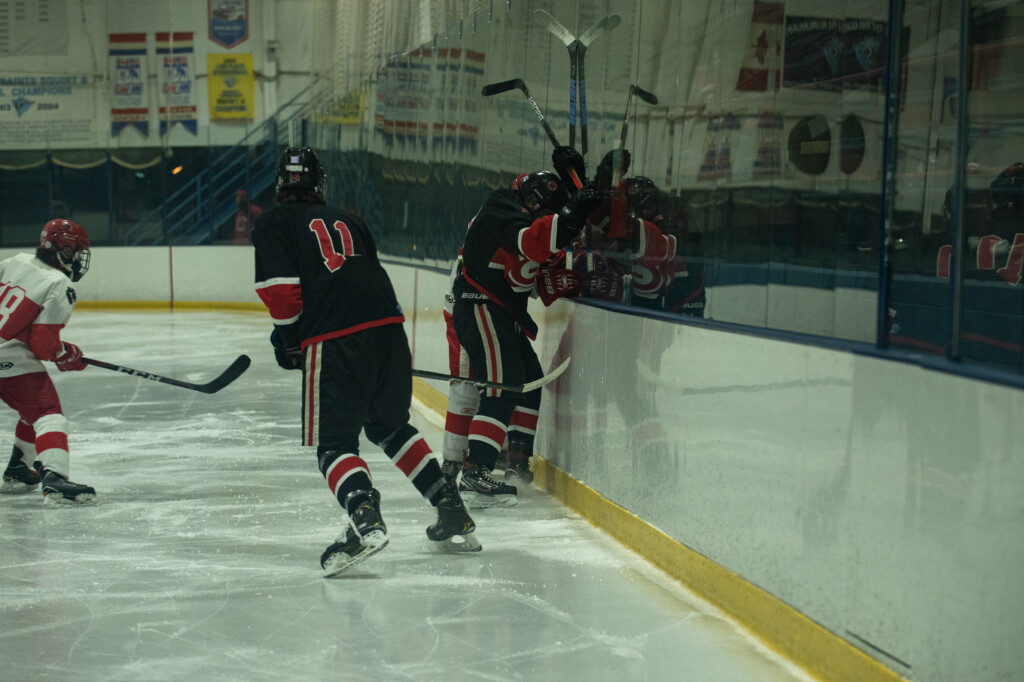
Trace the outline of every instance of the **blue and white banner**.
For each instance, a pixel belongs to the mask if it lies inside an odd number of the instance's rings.
[[[22,74],[0,72],[0,149],[43,149],[64,146],[80,146],[93,144],[96,130],[93,81],[89,75],[58,75]]]
[[[227,50],[247,40],[249,36],[249,29],[248,0],[208,0],[209,39]]]
[[[170,128],[179,123],[195,136],[197,132],[197,119],[193,88],[193,34],[190,32],[156,33],[156,52],[160,67],[159,122],[160,136],[165,135]]]
[[[113,84],[111,114],[111,136],[117,136],[125,127],[134,126],[144,135],[148,136],[149,131],[148,124],[149,109],[145,88],[147,73],[146,57],[147,49],[145,33],[120,33],[109,35],[109,51],[110,79]]]

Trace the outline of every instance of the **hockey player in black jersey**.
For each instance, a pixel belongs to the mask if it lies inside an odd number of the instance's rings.
[[[381,492],[374,488],[367,463],[359,455],[359,435],[364,429],[368,439],[379,446],[430,503],[437,508],[438,521],[427,528],[427,537],[457,551],[478,551],[481,547],[472,534],[475,528],[454,483],[446,480],[426,441],[409,422],[412,388],[411,354],[403,325],[404,318],[388,275],[378,260],[375,243],[366,225],[358,217],[326,205],[323,195],[324,172],[312,148],[287,148],[278,160],[276,207],[261,214],[254,227],[256,291],[269,310],[274,326],[271,340],[279,366],[303,371],[302,412],[302,444],[316,447],[319,468],[334,496],[349,515],[349,525],[320,557],[326,577],[332,577],[383,549],[389,539],[380,511]]]
[[[472,378],[515,384],[531,382],[544,374],[532,344],[538,328],[526,309],[540,264],[554,256],[577,235],[591,209],[601,200],[596,191],[586,186],[570,196],[558,174],[539,170],[522,178],[517,189],[500,189],[493,192],[470,224],[460,254],[461,267],[453,285],[453,321],[458,340],[468,355]],[[518,489],[489,477],[507,433],[512,412],[518,406],[535,415],[539,409],[540,390],[520,395],[487,388],[469,430],[469,450],[459,486],[467,501],[479,506],[516,504]],[[571,166],[578,178],[583,176],[583,158],[570,147],[558,147],[553,155],[556,167],[564,177]],[[530,455],[533,451],[533,437],[529,434],[524,442],[508,444]]]

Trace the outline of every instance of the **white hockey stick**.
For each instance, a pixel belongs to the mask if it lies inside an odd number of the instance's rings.
[[[423,378],[450,381],[461,381],[471,383],[480,388],[496,388],[517,393],[527,393],[542,387],[559,377],[567,368],[571,361],[571,356],[565,359],[559,366],[539,379],[521,385],[470,379],[446,374],[417,369],[413,368],[413,375]]]

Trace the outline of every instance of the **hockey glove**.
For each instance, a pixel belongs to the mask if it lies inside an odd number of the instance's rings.
[[[604,272],[593,272],[585,274],[582,278],[582,290],[585,296],[608,301],[621,301],[622,297],[622,278],[612,273]]]
[[[294,370],[301,369],[303,364],[302,349],[298,346],[286,348],[282,342],[279,330],[275,328],[270,337],[270,342],[274,349],[275,357],[277,364],[282,368],[286,370]]]
[[[558,298],[579,296],[581,289],[581,279],[579,274],[570,269],[553,267],[548,264],[540,265],[537,286],[537,294],[545,306],[549,306]]]
[[[67,342],[63,342],[64,351],[61,355],[57,356],[54,360],[59,371],[80,371],[85,369],[86,365],[83,360],[83,355],[81,349],[77,346]]]
[[[552,160],[553,166],[570,194],[574,193],[586,180],[584,159],[577,150],[569,146],[559,146],[552,151]]]
[[[595,172],[595,181],[599,186],[606,187],[611,187],[615,178],[614,167],[614,159],[618,150],[614,149],[606,153],[599,164]],[[621,159],[619,165],[619,178],[624,177],[630,166],[631,162],[631,156],[628,150],[624,149],[621,152]]]
[[[583,227],[590,212],[602,202],[602,194],[589,185],[582,188],[570,197],[568,201],[559,212],[558,225],[577,232]]]

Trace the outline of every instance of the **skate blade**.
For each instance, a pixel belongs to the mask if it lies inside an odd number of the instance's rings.
[[[437,541],[436,544],[440,550],[450,553],[463,553],[478,552],[482,550],[482,546],[479,541],[475,538],[475,533],[471,532],[464,535],[455,535],[445,540]]]
[[[58,493],[49,493],[44,495],[43,504],[48,507],[90,506],[96,504],[96,495],[83,493],[78,495],[72,499],[66,498]]]
[[[340,551],[328,559],[324,564],[324,578],[333,578],[371,557],[385,548],[389,542],[389,538],[381,531],[373,531],[362,538],[363,549],[354,556],[350,556]]]
[[[0,494],[22,494],[35,491],[39,488],[39,484],[27,484],[16,481],[4,481],[0,486]]]
[[[500,507],[512,507],[517,505],[518,500],[516,495],[502,495],[492,496],[480,494],[472,491],[460,491],[460,494],[467,508],[480,509]]]
[[[530,476],[528,479],[523,477],[514,469],[507,469],[504,473],[504,480],[506,484],[528,487],[533,481],[533,476]]]

